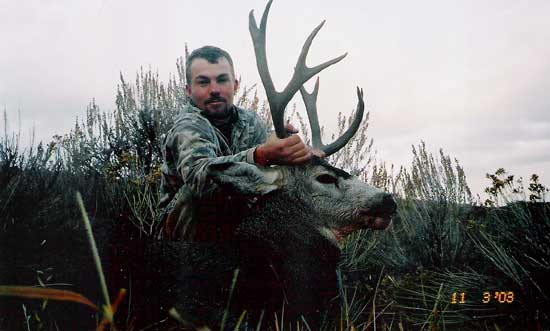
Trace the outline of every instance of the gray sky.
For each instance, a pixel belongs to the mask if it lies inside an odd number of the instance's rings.
[[[550,182],[550,0],[440,1],[275,0],[270,13],[267,36],[269,64],[276,85],[280,90],[290,77],[300,49],[309,32],[323,19],[328,20],[311,47],[308,64],[313,65],[346,52],[350,53],[345,60],[321,73],[321,86],[318,104],[321,124],[332,128],[339,110],[348,114],[356,105],[355,86],[364,87],[367,108],[371,113],[371,132],[380,161],[409,166],[412,158],[411,147],[425,141],[428,149],[435,153],[441,148],[462,163],[474,193],[480,193],[488,183],[484,174],[503,166],[510,173],[527,178],[537,172],[547,186]],[[141,66],[156,69],[164,82],[176,70],[175,60],[183,54],[185,41],[191,49],[207,44],[221,46],[232,54],[237,72],[247,87],[259,81],[248,29],[248,12],[253,8],[258,20],[266,4],[264,0],[218,1],[130,1],[126,0],[48,1],[17,1],[0,0],[0,105],[7,110],[12,129],[17,129],[17,114],[20,110],[22,131],[27,133],[34,126],[38,138],[49,141],[52,135],[69,132],[77,116],[84,116],[87,103],[94,97],[103,110],[112,110],[120,71],[131,81]]]

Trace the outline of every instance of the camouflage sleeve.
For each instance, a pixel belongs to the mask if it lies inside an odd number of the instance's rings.
[[[210,192],[211,187],[206,187],[208,166],[215,164],[220,164],[228,162],[246,162],[253,163],[253,152],[257,144],[263,143],[266,138],[265,124],[261,129],[259,123],[249,123],[249,134],[255,132],[249,141],[248,148],[232,155],[219,156],[223,154],[214,129],[207,119],[201,116],[183,116],[178,119],[173,128],[167,135],[166,144],[166,148],[172,150],[177,171],[194,196],[201,197]]]
[[[261,120],[259,116],[255,113],[251,113],[253,117],[252,126],[252,137],[251,141],[253,146],[257,146],[266,142],[269,135],[271,134],[272,130],[268,129],[266,125],[263,120]],[[251,160],[247,160],[251,163],[255,164],[253,159]]]

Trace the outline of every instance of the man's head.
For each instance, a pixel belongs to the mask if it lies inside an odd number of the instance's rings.
[[[217,47],[211,46],[205,46],[193,51],[188,57],[186,61],[186,77],[187,81],[186,92],[196,106],[201,109],[207,111],[212,117],[225,117],[232,106],[234,95],[238,87],[238,82],[235,77],[232,59],[227,52]]]

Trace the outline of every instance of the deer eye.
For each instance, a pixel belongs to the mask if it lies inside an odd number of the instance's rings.
[[[321,174],[323,175],[320,175],[315,179],[321,183],[326,184],[333,184],[337,183],[337,178],[331,175],[325,174]]]

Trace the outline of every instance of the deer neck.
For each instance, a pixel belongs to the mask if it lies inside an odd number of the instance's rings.
[[[298,252],[318,252],[311,255],[317,259],[322,258],[326,264],[329,260],[338,260],[340,256],[340,248],[324,236],[320,231],[320,222],[321,216],[314,210],[312,205],[288,194],[288,192],[277,191],[267,195],[259,201],[257,207],[242,222],[238,230],[238,236],[242,239],[263,242],[265,246],[277,255],[285,256],[294,255]]]

